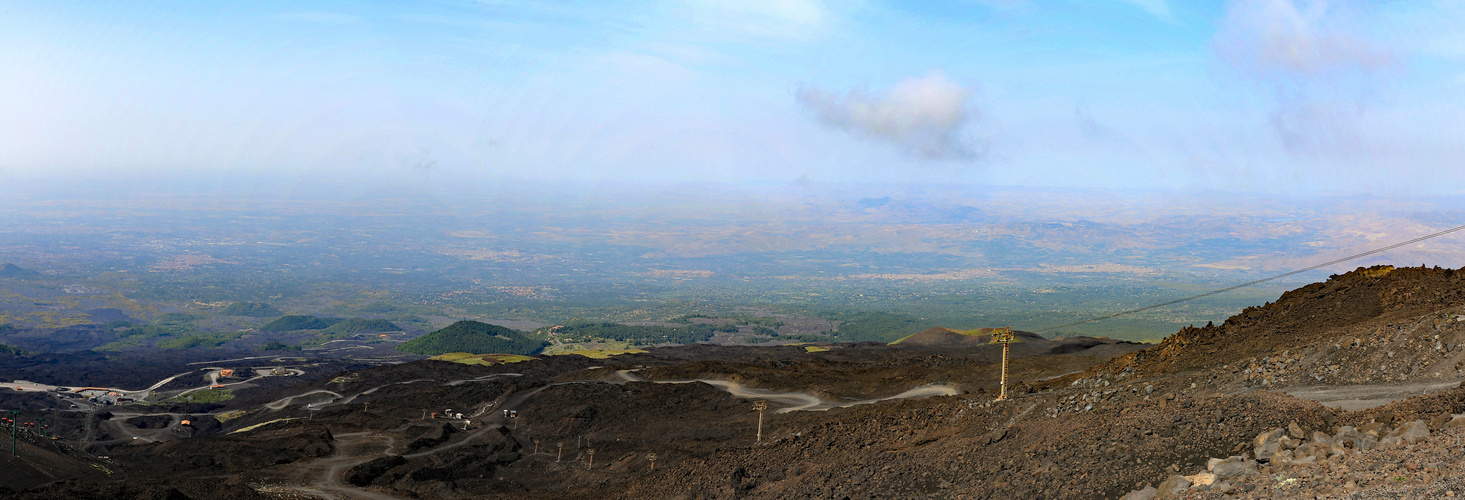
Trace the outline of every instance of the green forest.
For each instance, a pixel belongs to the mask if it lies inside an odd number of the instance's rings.
[[[511,329],[470,320],[464,320],[407,342],[396,348],[402,351],[426,355],[436,355],[454,352],[462,352],[474,354],[510,354],[531,355],[540,352],[549,342],[533,339]]]
[[[0,355],[24,356],[28,353],[21,348],[5,344],[0,344]]]
[[[383,319],[373,319],[351,318],[326,328],[322,332],[323,335],[347,335],[360,332],[389,332],[401,330],[398,326],[387,320]]]
[[[628,325],[608,322],[569,322],[560,332],[561,336],[568,339],[599,340],[610,340],[628,342],[636,344],[656,344],[665,343],[688,344],[710,340],[717,331],[736,330],[736,326],[721,326],[705,324],[692,324],[676,327]]]
[[[356,333],[363,332],[390,332],[402,330],[401,328],[386,319],[374,319],[350,318],[323,329],[319,335],[307,342],[307,344],[314,345],[322,344],[329,341],[347,338]]]
[[[838,326],[827,333],[831,338],[824,340],[853,341],[871,341],[888,342],[939,325],[934,322],[908,315],[876,311],[825,315],[826,319],[839,322]]]
[[[344,320],[334,318],[324,318],[308,315],[285,315],[258,328],[263,331],[280,332],[302,330],[307,330],[326,329]]]

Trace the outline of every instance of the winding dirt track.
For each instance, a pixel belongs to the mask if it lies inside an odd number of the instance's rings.
[[[1318,401],[1325,406],[1337,408],[1347,411],[1355,411],[1384,405],[1398,400],[1458,387],[1463,380],[1457,379],[1440,381],[1428,381],[1408,383],[1356,385],[1346,386],[1300,386],[1288,388],[1282,391],[1297,398]]]
[[[308,485],[284,487],[297,491],[329,499],[401,500],[402,497],[366,490],[344,483],[340,479],[349,468],[381,455],[392,446],[391,439],[387,436],[366,432],[335,434],[336,452],[329,458],[317,459],[308,463],[299,465],[299,472],[294,479],[299,482]]]
[[[297,485],[279,487],[331,499],[397,500],[401,497],[358,488],[340,481],[347,469],[381,455],[397,452],[393,438],[387,435],[368,432],[336,434],[336,451],[331,457],[314,460],[294,466],[298,472],[290,480]],[[847,402],[830,402],[805,392],[783,392],[746,387],[738,383],[724,380],[700,379],[650,382],[672,384],[705,383],[726,391],[735,397],[766,400],[785,405],[778,413],[798,411],[817,411],[900,399],[959,394],[959,389],[946,385],[931,385],[914,388],[890,397]],[[575,381],[559,382],[501,396],[502,405],[496,405],[497,400],[483,403],[474,417],[488,413],[480,420],[483,425],[478,429],[435,447],[402,456],[406,458],[423,457],[469,444],[488,432],[496,432],[496,424],[503,423],[503,416],[486,411],[495,405],[507,409],[517,408],[549,387],[581,383],[621,383],[646,380],[633,374],[631,369],[616,372],[617,379],[597,381]],[[279,399],[262,406],[272,410],[284,409],[298,398],[319,394],[333,396],[331,401],[311,404],[317,406],[342,404],[390,385],[417,383],[425,380],[409,380],[380,386],[347,396],[332,391],[316,390]],[[522,375],[515,373],[502,373],[477,378],[448,381],[443,385],[456,385]]]
[[[335,392],[322,389],[318,389],[300,394],[283,398],[263,405],[263,407],[272,410],[280,410],[291,404],[295,399],[316,394],[328,394],[333,396],[337,399],[344,397],[340,394]]]
[[[680,384],[701,382],[720,388],[739,398],[767,400],[786,405],[775,413],[789,413],[795,411],[822,411],[834,408],[848,407],[892,400],[943,395],[960,395],[960,390],[952,386],[941,384],[935,384],[914,388],[893,396],[849,402],[828,402],[812,394],[801,392],[782,392],[746,387],[736,382],[712,379],[697,379],[693,380],[651,381],[655,383]],[[648,381],[634,374],[632,370],[619,370],[614,374],[623,381]]]

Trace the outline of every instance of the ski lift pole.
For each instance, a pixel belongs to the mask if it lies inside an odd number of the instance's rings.
[[[18,457],[17,444],[17,431],[19,410],[9,410],[10,414],[12,415],[10,424],[12,428],[12,455]]]
[[[1002,327],[993,331],[991,343],[1002,343],[1002,354],[1000,386],[999,396],[996,401],[1001,401],[1007,399],[1006,387],[1007,383],[1007,369],[1009,349],[1009,344],[1014,340],[1014,336],[1010,327]]]
[[[755,442],[761,442],[761,431],[763,420],[763,414],[767,407],[767,400],[762,400],[755,402],[754,409],[759,413],[757,431]]]

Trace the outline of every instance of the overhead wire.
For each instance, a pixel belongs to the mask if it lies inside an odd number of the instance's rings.
[[[1308,267],[1216,290],[1135,309],[1117,312],[1112,314],[1087,319],[1080,321],[1038,330],[1034,333],[1043,333],[1132,314],[1164,307],[1256,285],[1267,282],[1315,270],[1409,245],[1459,231],[1465,230],[1465,225],[1461,225],[1424,236],[1367,251]]]

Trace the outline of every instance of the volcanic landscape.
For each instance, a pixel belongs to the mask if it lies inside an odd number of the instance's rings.
[[[150,498],[550,499],[583,498],[1447,498],[1465,494],[1465,447],[1465,269],[1365,267],[1285,294],[1275,302],[1248,309],[1221,324],[1186,328],[1153,345],[1086,337],[1051,339],[1020,331],[1011,347],[1009,399],[997,401],[1002,349],[987,337],[933,327],[894,344],[846,343],[758,346],[684,345],[597,358],[571,354],[479,365],[430,360],[366,367],[324,363],[279,373],[276,358],[234,360],[207,372],[213,379],[167,381],[157,391],[214,382],[234,384],[236,398],[227,401],[82,407],[52,413],[51,429],[87,436],[80,441],[41,439],[28,430],[0,474],[0,497],[21,499]],[[0,393],[9,405],[40,408],[58,403],[58,392],[6,386]]]

